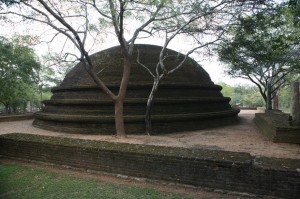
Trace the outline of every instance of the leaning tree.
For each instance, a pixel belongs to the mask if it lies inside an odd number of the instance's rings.
[[[288,8],[284,5],[281,5],[258,13],[250,16],[241,16],[235,25],[232,26],[230,32],[220,44],[217,50],[219,57],[219,59],[227,65],[226,73],[234,77],[245,78],[254,83],[258,88],[263,98],[268,109],[272,109],[272,104],[271,100],[275,97],[278,90],[286,81],[288,76],[294,72],[299,71],[299,47],[299,31],[293,25],[289,15]]]
[[[123,116],[123,105],[129,80],[132,61],[132,56],[135,42],[141,32],[154,21],[161,21],[177,15],[181,13],[169,13],[163,10],[172,2],[164,0],[153,1],[153,0],[138,1],[114,0],[101,0],[103,1],[87,0],[58,1],[52,0],[0,0],[6,5],[2,5],[1,16],[4,16],[6,20],[12,19],[12,16],[18,16],[25,20],[34,21],[52,28],[50,31],[54,31],[54,36],[49,40],[51,41],[61,35],[65,36],[77,49],[79,53],[78,59],[84,66],[86,70],[93,80],[112,101],[115,105],[115,122],[116,132],[118,137],[125,137],[125,132]],[[95,71],[95,67],[90,57],[88,47],[90,41],[99,34],[104,34],[109,28],[108,24],[113,26],[115,36],[121,47],[124,61],[123,66],[123,74],[118,93],[114,94],[107,86],[97,75],[98,71]],[[132,30],[130,35],[125,35],[125,25],[130,24]],[[137,26],[133,26],[132,21],[136,22]],[[72,56],[72,53],[67,54]]]
[[[153,85],[147,101],[146,111],[145,115],[146,133],[150,134],[152,130],[151,113],[154,102],[155,96],[158,90],[161,81],[167,76],[171,75],[182,67],[190,55],[194,54],[203,57],[210,53],[210,46],[212,46],[218,42],[231,24],[235,21],[236,17],[245,12],[256,12],[260,9],[268,5],[268,3],[263,1],[250,1],[246,2],[234,1],[221,1],[217,0],[209,1],[193,1],[193,3],[189,0],[185,1],[181,1],[181,6],[175,5],[177,8],[177,12],[184,14],[164,20],[163,22],[155,23],[154,29],[159,31],[164,37],[163,47],[161,50],[155,70],[151,71],[150,67],[141,62],[138,54],[137,61],[142,67],[146,69],[153,78]],[[193,44],[183,53],[176,55],[177,62],[172,66],[166,67],[167,60],[173,56],[166,53],[166,50],[170,43],[175,42],[178,37],[183,37]]]
[[[76,55],[93,80],[112,101],[115,105],[115,123],[117,136],[121,137],[125,137],[125,132],[123,116],[123,105],[129,80],[131,66],[133,59],[134,43],[139,39],[161,35],[160,30],[172,30],[168,36],[169,41],[177,35],[171,36],[169,35],[178,32],[184,32],[188,33],[191,29],[181,23],[178,19],[188,22],[190,21],[189,25],[193,25],[193,30],[197,30],[197,25],[199,16],[206,16],[207,21],[213,14],[212,8],[217,5],[222,5],[225,10],[229,6],[237,4],[243,4],[243,1],[227,0],[216,0],[212,1],[202,0],[143,0],[139,1],[119,0],[72,0],[68,1],[48,0],[1,0],[2,4],[2,10],[0,14],[6,20],[13,20],[18,17],[26,21],[35,21],[52,29],[48,31],[53,33],[53,37],[48,40],[51,41],[58,38],[62,35],[76,47],[78,53],[67,53],[66,56]],[[90,50],[95,46],[93,42],[100,35],[110,33],[112,28],[114,35],[121,47],[124,62],[123,65],[123,75],[117,94],[113,93],[99,77],[90,57]],[[256,0],[247,1],[255,4]],[[168,44],[167,41],[164,50]],[[261,0],[257,2],[265,2]]]
[[[182,1],[180,6],[176,5],[170,11],[177,9],[177,13],[185,13],[155,24],[154,29],[162,33],[165,41],[159,55],[155,70],[151,70],[150,67],[140,61],[140,54],[138,50],[137,62],[141,66],[153,77],[153,85],[147,101],[145,117],[146,132],[149,136],[152,131],[151,113],[155,97],[161,81],[167,76],[171,75],[183,66],[189,56],[216,42],[221,36],[224,33],[226,25],[230,22],[233,15],[234,7],[238,5],[231,1],[220,1],[194,1],[192,5],[187,1]],[[185,54],[169,55],[166,50],[170,43],[179,36],[183,36],[191,42],[194,43]],[[175,65],[166,67],[165,61],[175,56],[176,56],[176,60]]]

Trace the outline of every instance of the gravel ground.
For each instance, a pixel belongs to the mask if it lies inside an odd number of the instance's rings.
[[[0,122],[0,134],[11,133],[15,132],[20,133],[27,133],[43,135],[67,137],[74,138],[98,140],[102,140],[114,142],[120,142],[142,144],[152,145],[175,146],[191,148],[201,148],[218,150],[222,150],[244,152],[248,152],[252,155],[257,156],[263,156],[283,158],[287,158],[300,159],[300,144],[274,143],[264,136],[260,132],[253,122],[254,114],[257,111],[249,110],[242,110],[239,115],[241,121],[239,124],[189,132],[183,132],[171,134],[155,136],[139,135],[130,135],[125,139],[119,139],[114,136],[94,135],[86,135],[55,132],[39,129],[32,126],[32,120],[28,120],[9,122]]]

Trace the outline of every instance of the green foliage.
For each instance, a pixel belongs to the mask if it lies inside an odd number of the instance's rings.
[[[271,8],[268,9],[251,16],[240,17],[235,26],[231,26],[229,34],[220,45],[217,50],[220,60],[226,64],[227,68],[226,72],[233,77],[239,77],[248,79],[254,83],[258,88],[266,103],[267,101],[267,85],[270,84],[272,88],[271,93],[276,93],[287,80],[289,74],[299,72],[300,56],[300,45],[299,29],[294,26],[291,22],[289,8],[284,4],[277,7]]]
[[[285,112],[290,112],[290,108],[291,98],[291,89],[290,87],[286,87],[282,89],[279,92],[279,109]]]
[[[121,198],[119,199],[128,198],[152,198],[192,198],[190,197],[172,193],[165,193],[152,188],[133,186],[112,184],[103,182],[91,177],[85,178],[76,177],[69,174],[58,173],[49,171],[45,169],[41,169],[13,164],[4,163],[0,165],[0,180],[1,184],[0,189],[0,196],[6,198],[23,199],[28,198],[96,198]]]
[[[241,104],[244,106],[249,107],[263,107],[264,105],[264,101],[260,94],[258,89],[256,87],[252,86],[246,86],[242,89],[237,89],[240,91],[239,95],[242,96]],[[238,86],[238,88],[243,88],[240,86]],[[238,93],[237,91],[236,93]]]
[[[28,37],[20,36],[13,38],[13,42],[9,42],[6,38],[1,38],[0,45],[0,51],[2,55],[0,58],[0,73],[2,77],[0,80],[0,102],[4,107],[6,113],[26,112],[27,103],[30,101],[32,107],[40,107],[40,101],[51,98],[50,87],[60,84],[65,75],[71,68],[71,63],[61,63],[63,62],[56,63],[57,59],[55,56],[47,56],[45,63],[48,65],[41,65],[37,59],[33,50],[25,45],[23,44],[28,42]]]
[[[11,5],[20,3],[20,1],[14,0],[0,0],[0,6],[2,2],[3,3],[8,6]]]
[[[50,92],[50,88],[49,90],[44,90],[43,93],[43,100],[49,100],[52,96],[53,95],[51,91]]]
[[[264,105],[264,101],[259,92],[258,88],[254,86],[244,85],[231,86],[223,82],[216,83],[224,88],[221,90],[222,94],[226,97],[230,97],[231,99],[230,103],[232,106],[236,106],[255,107],[263,107]]]
[[[43,63],[44,63],[39,72],[39,85],[42,85],[43,89],[44,90],[54,86],[58,86],[63,80],[65,76],[71,69],[75,64],[73,60],[68,60],[66,56],[65,58],[61,57],[61,54],[55,53],[51,53],[53,54],[48,54],[42,57]]]
[[[0,39],[0,77],[1,75],[0,84],[0,101],[6,108],[10,107],[14,108],[18,105],[26,103],[32,96],[33,90],[38,79],[37,73],[40,68],[40,64],[37,60],[33,50],[26,46],[17,43],[13,43],[2,37]]]
[[[295,56],[296,50],[299,50],[299,36],[297,32],[291,29],[288,29],[288,21],[281,16],[282,11],[277,11],[280,13],[272,13],[269,15],[262,13],[260,13],[251,17],[240,18],[238,27],[231,27],[231,37],[227,38],[226,42],[222,43],[222,47],[218,51],[221,61],[225,62],[229,67],[227,72],[233,76],[245,76],[253,74],[260,74],[267,69],[273,69],[275,64],[281,65],[282,71],[284,65],[291,67],[296,67],[300,61]]]
[[[228,97],[232,98],[231,99],[230,103],[232,106],[235,105],[235,100],[234,98],[235,94],[234,87],[231,86],[223,82],[219,82],[216,84],[222,86],[221,94],[222,92],[223,96]]]
[[[256,86],[242,85],[232,86],[227,84],[223,82],[216,83],[224,88],[221,91],[223,95],[223,96],[232,98],[231,99],[230,104],[233,106],[237,106],[256,107],[264,107],[265,103],[257,87]],[[278,92],[278,102],[279,106],[278,108],[284,112],[289,112],[290,110],[291,94],[291,88],[289,82],[287,85],[281,88]],[[291,80],[295,80],[295,77],[290,79]]]
[[[293,21],[295,25],[299,25],[300,19],[300,1],[298,0],[290,0],[289,3],[290,11],[293,17]]]

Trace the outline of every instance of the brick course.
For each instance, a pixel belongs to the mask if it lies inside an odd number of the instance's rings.
[[[286,198],[299,198],[300,194],[300,160],[288,159],[282,159],[262,157],[254,157],[247,153],[198,149],[190,149],[174,147],[153,146],[119,143],[112,143],[100,141],[92,141],[76,139],[20,134],[8,134],[0,136],[0,155],[8,157],[27,159],[86,169],[109,172],[126,175],[177,182],[197,186],[203,186],[242,192],[247,192],[257,194],[278,196]]]

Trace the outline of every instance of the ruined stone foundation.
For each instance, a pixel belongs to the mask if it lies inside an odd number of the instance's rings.
[[[156,96],[152,113],[153,133],[157,134],[184,131],[189,131],[232,123],[236,121],[238,110],[232,108],[229,104],[230,98],[222,96],[221,91],[222,87],[214,84],[211,80],[207,72],[198,64],[194,60],[189,58],[181,68],[174,73],[167,77],[162,81]],[[114,117],[114,103],[97,87],[80,62],[67,74],[61,85],[52,89],[53,97],[49,100],[44,101],[45,106],[44,110],[35,114],[35,118],[33,125],[40,128],[58,131],[74,133],[99,134],[115,134]],[[147,99],[152,87],[153,80],[151,75],[141,66],[137,64],[137,48],[140,52],[140,62],[147,66],[154,72],[157,64],[161,47],[150,45],[136,45],[131,72],[131,76],[124,105],[124,115],[126,134],[141,134],[145,133],[145,129],[144,116],[146,108]],[[122,75],[123,67],[123,60],[120,47],[115,47],[93,54],[91,57],[96,67],[96,71],[104,83],[116,94],[118,90]],[[183,58],[183,55],[172,50],[165,50],[168,57],[166,60],[166,67],[171,68],[178,64]]]

